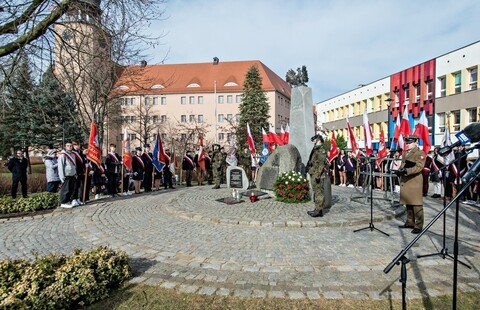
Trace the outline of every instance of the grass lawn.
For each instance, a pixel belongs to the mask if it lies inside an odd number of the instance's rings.
[[[321,299],[315,300],[304,299],[300,300],[269,298],[245,298],[217,296],[210,296],[180,293],[176,291],[162,288],[157,286],[137,285],[130,284],[114,293],[111,297],[92,306],[85,308],[90,310],[111,309],[193,309],[213,309],[243,309],[247,310],[262,309],[296,309],[300,310],[319,309],[402,309],[401,300],[338,300]],[[421,300],[410,300],[407,304],[407,309],[452,309],[452,299],[450,295],[441,297],[429,298]],[[479,309],[480,297],[480,292],[457,294],[457,309]]]

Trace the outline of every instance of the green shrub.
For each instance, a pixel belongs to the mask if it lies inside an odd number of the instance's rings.
[[[24,212],[29,212],[49,209],[56,208],[59,204],[59,194],[57,193],[41,192],[43,193],[36,193],[32,194],[27,198],[23,198],[13,199],[9,197],[5,196],[0,196],[0,214],[4,214]]]
[[[31,263],[24,260],[12,261],[8,260],[0,262],[0,307],[11,308],[56,309],[76,308],[96,302],[108,296],[112,289],[119,287],[131,274],[128,258],[124,252],[116,252],[103,246],[88,252],[77,250],[69,257],[62,255],[51,255],[37,259]]]

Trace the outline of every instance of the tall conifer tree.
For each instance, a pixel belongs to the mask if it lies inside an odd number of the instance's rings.
[[[257,150],[261,150],[262,142],[262,128],[268,128],[269,109],[270,109],[267,97],[262,87],[262,79],[258,67],[253,65],[247,71],[243,85],[244,89],[242,101],[239,106],[240,120],[236,131],[237,147],[241,150],[248,148],[247,139],[247,133],[246,124],[249,123],[254,142]]]

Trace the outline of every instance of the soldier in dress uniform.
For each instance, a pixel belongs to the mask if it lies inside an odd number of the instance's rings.
[[[329,163],[327,157],[327,153],[323,145],[324,141],[322,136],[319,133],[311,138],[311,141],[315,143],[306,166],[306,172],[310,174],[312,187],[314,194],[315,209],[312,211],[308,211],[307,214],[313,217],[323,217],[323,210],[325,206],[325,179],[329,177],[328,171],[329,169]]]
[[[406,149],[402,155],[402,162],[400,168],[396,172],[400,177],[400,203],[406,205],[407,219],[404,225],[398,226],[401,228],[413,228],[412,233],[416,234],[420,233],[423,228],[424,219],[423,210],[423,194],[422,190],[423,180],[422,171],[425,164],[426,155],[418,146],[418,137],[414,135],[410,135],[405,138]]]
[[[151,192],[152,190],[152,180],[153,170],[154,166],[152,161],[153,155],[150,151],[150,144],[144,144],[144,151],[142,155],[142,159],[145,166],[143,185],[145,192]]]
[[[212,164],[212,168],[214,181],[214,185],[213,189],[219,189],[220,187],[222,176],[222,169],[224,160],[224,156],[220,150],[220,145],[218,144],[214,144],[213,147]]]

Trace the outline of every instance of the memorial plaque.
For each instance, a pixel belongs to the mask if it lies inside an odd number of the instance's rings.
[[[246,190],[249,186],[249,181],[247,176],[243,168],[235,166],[229,166],[226,173],[227,175],[227,184],[228,188],[242,189]]]
[[[230,172],[229,181],[230,179],[230,188],[242,188],[242,171],[239,169],[232,169]]]

